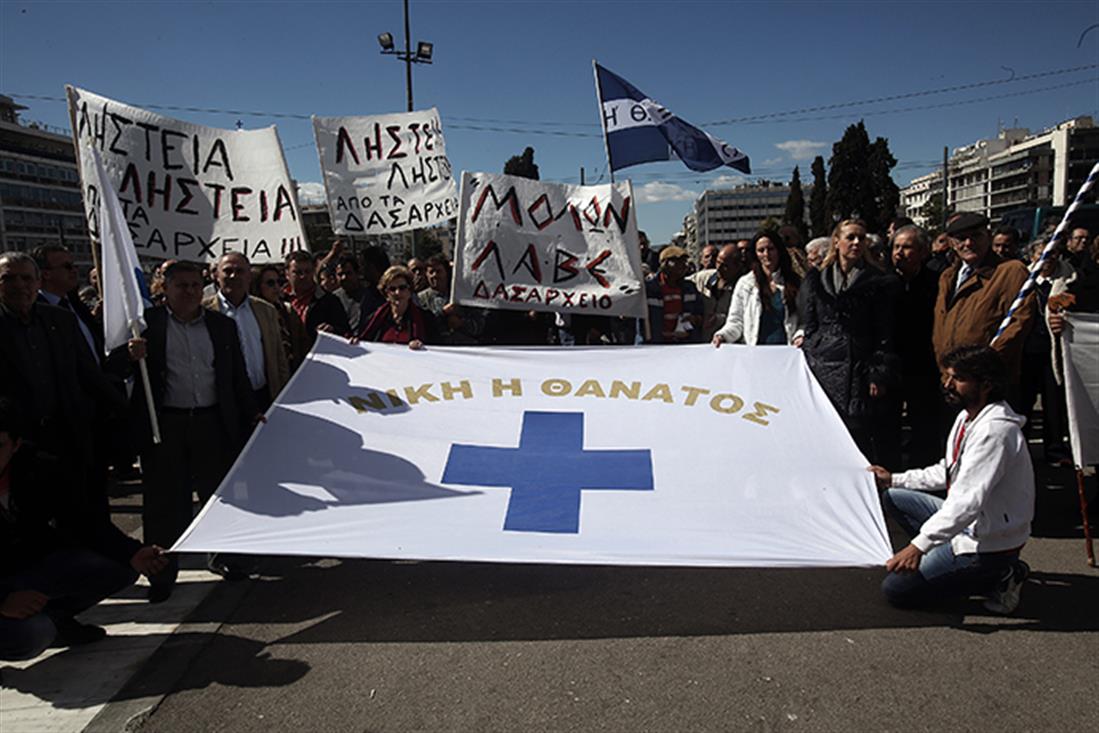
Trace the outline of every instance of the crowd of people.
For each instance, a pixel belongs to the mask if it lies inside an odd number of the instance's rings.
[[[1024,261],[1040,253],[1040,241],[1022,250],[1014,230],[990,230],[985,217],[967,213],[954,216],[942,234],[933,235],[902,218],[880,237],[855,218],[838,222],[831,236],[803,244],[795,227],[761,231],[749,240],[702,247],[697,264],[678,246],[653,250],[643,233],[640,242],[649,318],[639,319],[474,308],[450,302],[452,265],[442,254],[394,265],[380,247],[350,253],[338,241],[324,257],[293,251],[282,264],[252,265],[241,253],[227,253],[210,266],[168,259],[152,273],[145,331],[106,355],[96,290],[81,285],[71,252],[58,244],[0,257],[0,659],[32,658],[50,644],[75,645],[103,637],[103,629],[78,622],[73,616],[145,573],[150,603],[171,596],[179,567],[166,552],[194,515],[193,493],[207,501],[253,430],[323,331],[355,340],[408,345],[612,345],[697,343],[795,346],[803,350],[810,367],[886,491],[884,502],[914,542],[891,561],[886,593],[895,602],[916,602],[942,590],[932,579],[956,571],[956,555],[996,556],[970,574],[983,591],[1026,577],[1017,553],[1025,539],[1025,489],[1004,498],[973,467],[959,472],[962,438],[970,421],[993,427],[968,429],[972,435],[1010,435],[1010,471],[1021,467],[1019,428],[1042,397],[1044,459],[1057,464],[1068,460],[1057,345],[1065,308],[1097,311],[1099,239],[1078,227],[1043,267],[1033,295],[993,344],[1000,321],[1028,274]],[[111,524],[108,479],[131,475],[139,464],[143,482],[143,544],[131,539]],[[990,494],[1013,508],[1003,542],[976,517]],[[251,569],[241,557],[209,556],[208,568],[228,579],[247,577]],[[951,482],[959,489],[932,503],[914,500],[907,489],[946,489]],[[954,545],[949,558],[933,555],[973,527],[981,528],[983,539]],[[151,393],[160,440],[154,438],[145,389]],[[897,575],[917,571],[922,585]],[[942,460],[949,435],[955,454]]]

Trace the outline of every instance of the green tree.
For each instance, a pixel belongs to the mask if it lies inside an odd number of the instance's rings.
[[[896,158],[890,153],[888,142],[885,138],[878,137],[871,146],[868,163],[869,173],[869,178],[873,187],[877,210],[876,214],[878,225],[877,229],[885,229],[891,220],[895,218],[900,201],[900,195],[898,187],[891,177],[891,171],[897,163]]]
[[[824,160],[822,156],[816,156],[812,163],[811,170],[814,178],[813,189],[810,196],[810,218],[812,237],[829,236],[831,227],[831,217],[827,204],[827,181]]]
[[[795,166],[790,185],[790,192],[787,199],[784,217],[784,223],[797,227],[802,243],[808,240],[808,229],[805,222],[805,201],[801,183],[799,167]]]
[[[849,126],[840,141],[833,145],[833,153],[829,163],[827,203],[831,213],[841,219],[859,218],[865,221],[870,232],[881,232],[894,216],[899,202],[899,190],[891,177],[891,171],[897,162],[889,150],[888,141],[880,136],[872,144],[862,120],[856,124]]]
[[[759,229],[760,232],[767,232],[773,234],[776,238],[778,232],[782,225],[780,221],[773,216],[769,216],[760,224]]]
[[[534,162],[534,156],[535,152],[532,147],[527,147],[521,155],[517,156],[512,156],[505,164],[503,172],[506,174],[535,180],[539,180],[539,168]]]
[[[829,210],[840,219],[859,218],[865,220],[870,231],[876,231],[877,206],[868,174],[869,165],[870,143],[864,124],[861,120],[857,124],[849,126],[841,139],[833,145],[833,152],[829,162],[827,202]]]
[[[421,259],[426,259],[436,254],[441,254],[443,250],[442,244],[439,240],[437,235],[432,228],[415,229],[415,256]],[[411,243],[404,245],[401,249],[401,254],[402,262],[406,262],[414,256]]]

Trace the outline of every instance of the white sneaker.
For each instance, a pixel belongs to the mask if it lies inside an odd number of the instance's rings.
[[[1017,607],[1020,600],[1022,587],[1030,573],[1030,569],[1026,562],[1017,560],[1007,575],[983,603],[985,609],[994,613],[1006,615],[1012,613]]]

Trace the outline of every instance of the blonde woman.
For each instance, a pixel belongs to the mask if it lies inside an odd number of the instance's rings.
[[[807,273],[800,297],[802,331],[795,336],[794,343],[802,346],[811,369],[843,419],[856,443],[871,461],[894,460],[888,446],[875,445],[876,425],[888,412],[887,396],[894,388],[898,365],[892,340],[897,279],[884,271],[870,251],[866,226],[860,219],[839,221],[832,234],[832,247],[820,270]]]

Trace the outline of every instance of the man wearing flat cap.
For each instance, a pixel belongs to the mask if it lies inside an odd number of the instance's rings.
[[[688,255],[686,249],[669,244],[661,249],[659,257],[660,269],[656,276],[646,281],[646,294],[649,313],[652,343],[697,343],[702,341],[703,300],[693,282],[686,278]]]
[[[944,270],[940,278],[934,314],[932,343],[941,369],[944,356],[962,346],[988,346],[1028,275],[1027,267],[1020,261],[1000,258],[992,249],[987,217],[974,212],[965,212],[955,216],[947,225],[946,233],[950,238],[957,260]],[[1033,321],[1033,293],[1015,313],[1010,323],[993,347],[1000,354],[1008,371],[1008,394],[1017,393],[1020,373],[1023,343]]]

